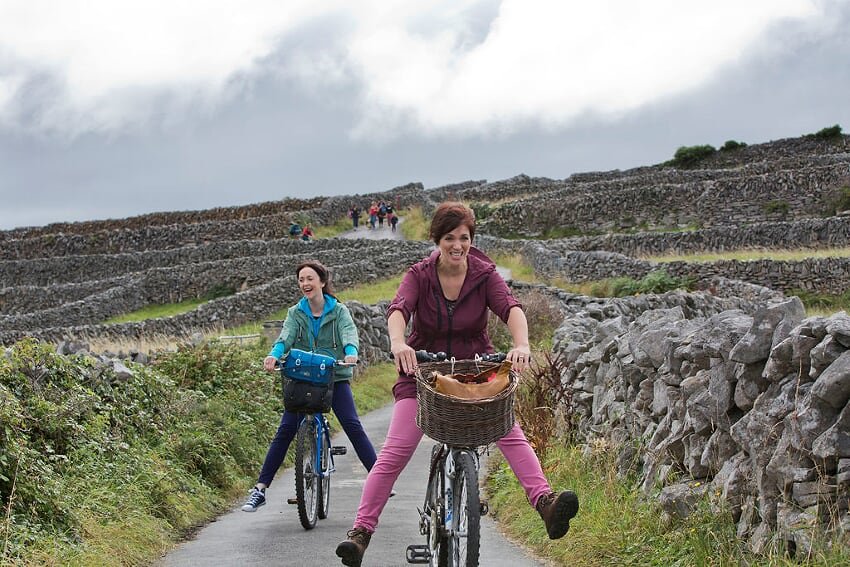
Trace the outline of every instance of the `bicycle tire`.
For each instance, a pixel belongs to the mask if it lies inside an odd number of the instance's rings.
[[[318,519],[326,519],[329,513],[330,495],[331,448],[327,422],[325,422],[321,432],[317,432],[316,439],[317,444],[321,441],[322,448],[320,452],[319,468],[321,476],[317,485]]]
[[[477,470],[472,455],[465,451],[461,451],[455,454],[455,474],[452,480],[453,495],[452,510],[452,529],[448,537],[448,567],[478,567],[479,563],[480,543],[480,499]]]
[[[435,461],[435,454],[442,449],[440,445],[436,445],[432,448],[431,461],[434,473],[431,477],[426,495],[426,505],[425,510],[429,511],[428,531],[426,539],[430,554],[430,567],[448,567],[448,550],[445,529],[445,461],[443,457]]]
[[[301,523],[305,530],[309,530],[315,527],[318,513],[317,477],[315,473],[316,453],[315,433],[316,427],[312,416],[308,416],[299,427],[296,440],[295,469],[296,494],[299,518]]]

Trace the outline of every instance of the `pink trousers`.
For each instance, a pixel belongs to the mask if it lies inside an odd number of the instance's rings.
[[[374,532],[378,524],[379,517],[388,500],[391,491],[396,480],[413,455],[423,434],[416,424],[417,399],[413,398],[404,398],[395,403],[391,420],[385,442],[378,455],[377,460],[367,477],[354,523],[354,527]],[[539,460],[533,450],[519,425],[515,424],[509,432],[496,443],[525,491],[528,499],[532,505],[536,504],[538,498],[551,490],[542,470]],[[423,477],[423,494],[425,482]]]

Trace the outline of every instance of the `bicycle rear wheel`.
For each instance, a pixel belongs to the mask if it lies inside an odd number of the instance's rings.
[[[320,440],[319,434],[316,435],[316,442],[318,445],[321,440],[320,463],[320,467],[319,471],[321,475],[318,479],[317,488],[318,514],[318,519],[326,519],[329,511],[330,495],[330,485],[331,453],[330,437],[328,431],[328,425],[325,421]]]
[[[307,530],[312,529],[316,524],[318,512],[318,477],[315,470],[316,456],[316,427],[312,416],[308,416],[299,427],[296,440],[295,470],[296,493],[299,517],[302,526]]]
[[[467,451],[462,451],[455,454],[454,469],[454,477],[451,481],[452,485],[452,528],[448,536],[448,565],[452,567],[478,567],[479,563],[480,541],[480,499],[477,470],[473,457]]]

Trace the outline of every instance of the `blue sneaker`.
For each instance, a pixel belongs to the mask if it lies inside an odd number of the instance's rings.
[[[254,512],[266,503],[265,493],[265,489],[259,489],[255,487],[251,489],[249,498],[241,508],[242,511],[247,512]]]

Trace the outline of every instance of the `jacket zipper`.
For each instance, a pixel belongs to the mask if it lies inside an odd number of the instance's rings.
[[[435,289],[433,292],[436,307],[437,315],[437,330],[441,329],[442,321],[442,315],[440,307],[440,297],[442,293],[441,287],[440,287],[438,282],[439,291]],[[434,349],[435,339],[432,334],[429,340],[429,345],[427,350],[433,353]]]
[[[452,346],[453,324],[453,307],[449,306],[449,301],[444,297],[445,304],[447,315],[448,322],[447,337],[447,356],[452,357],[452,351],[451,344]]]

